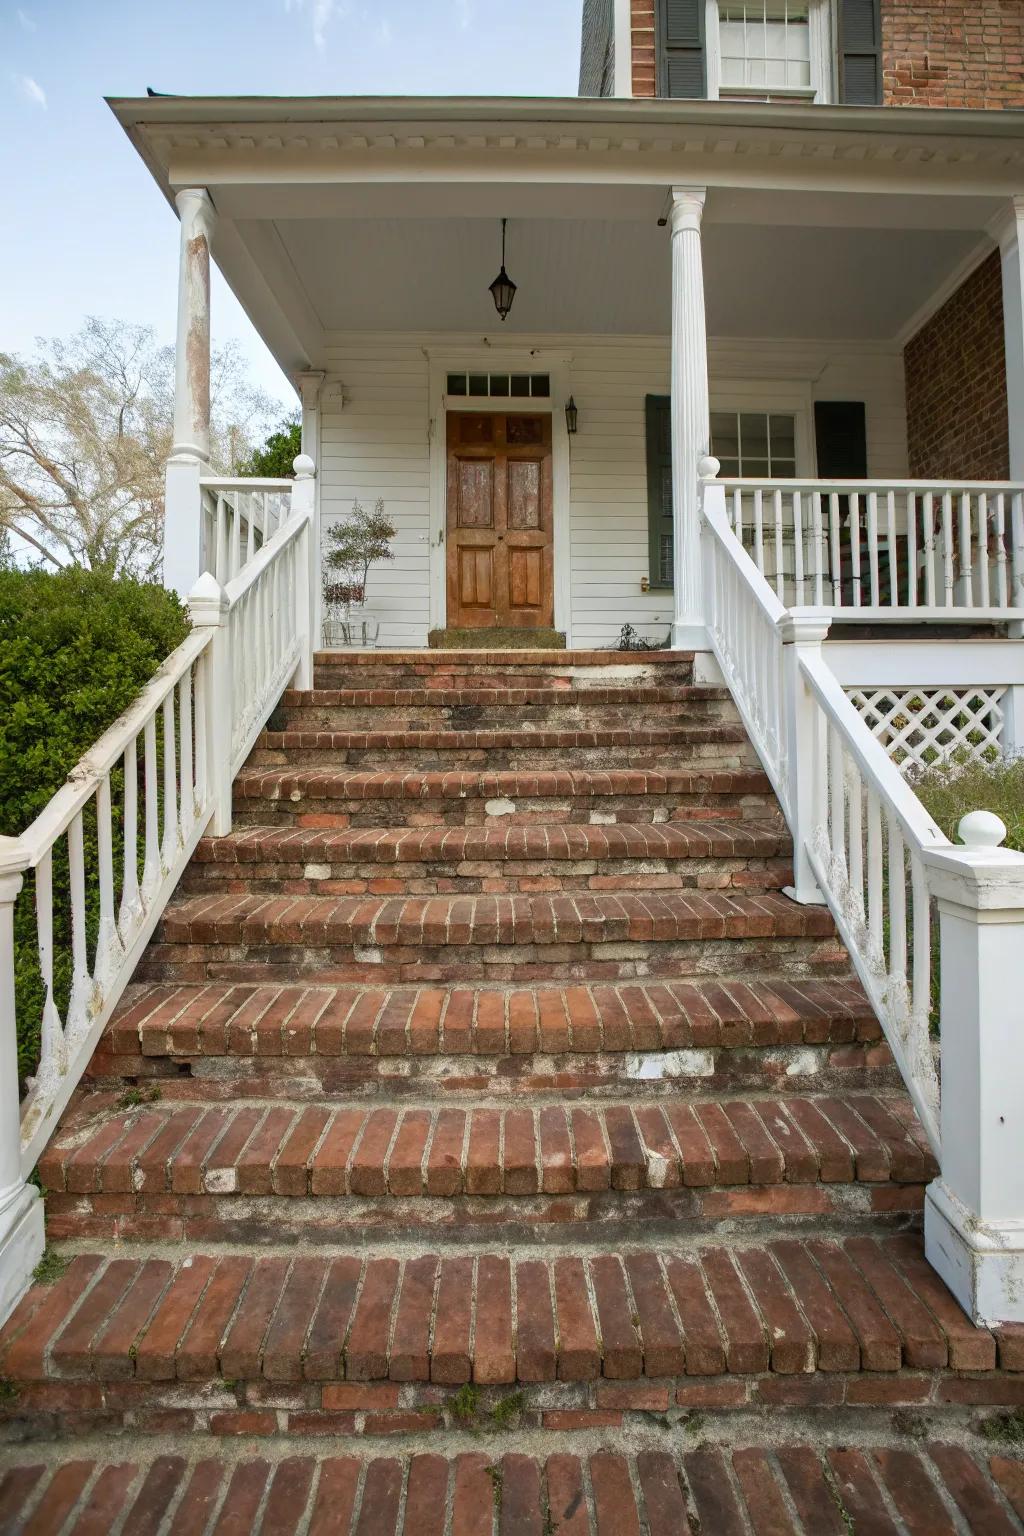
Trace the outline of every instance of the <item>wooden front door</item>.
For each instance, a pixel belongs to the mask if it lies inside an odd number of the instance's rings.
[[[447,625],[452,628],[553,627],[553,548],[552,435],[550,415],[452,412],[447,415]]]

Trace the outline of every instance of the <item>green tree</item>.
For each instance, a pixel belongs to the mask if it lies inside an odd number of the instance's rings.
[[[238,474],[263,478],[294,477],[293,462],[301,452],[301,423],[297,415],[283,423],[279,429],[270,434],[261,447],[257,448],[237,470]]]

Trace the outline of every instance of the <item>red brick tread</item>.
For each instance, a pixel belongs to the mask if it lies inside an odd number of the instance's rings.
[[[875,1182],[924,1183],[938,1170],[907,1102],[854,1094],[838,1104],[827,1099],[774,1097],[717,1101],[641,1101],[509,1108],[295,1104],[204,1103],[201,1083],[196,1085],[197,1102],[147,1105],[143,1110],[110,1108],[111,1095],[92,1094],[52,1140],[39,1165],[46,1189],[90,1193],[414,1196],[566,1194],[577,1191],[661,1189],[710,1186]]]
[[[271,768],[243,767],[234,783],[236,797],[282,799],[294,796],[346,799],[457,800],[465,798],[504,799],[588,796],[703,795],[771,795],[768,777],[757,770],[707,770],[618,768],[606,770],[584,769],[444,771],[394,769],[376,772],[333,768],[325,766]]]
[[[894,1372],[901,1369],[982,1373],[1024,1371],[1024,1327],[991,1331],[972,1325],[924,1259],[919,1238],[765,1239],[756,1247],[648,1245],[628,1251],[522,1249],[498,1253],[416,1252],[327,1255],[192,1255],[174,1260],[78,1254],[60,1280],[31,1288],[0,1333],[0,1374],[14,1384],[54,1380],[273,1380],[521,1383],[731,1375],[745,1377]]]
[[[452,751],[507,749],[561,749],[618,747],[678,746],[703,743],[747,743],[747,735],[742,725],[716,721],[712,723],[691,723],[660,727],[636,726],[603,726],[598,728],[506,729],[425,730],[396,727],[372,731],[362,730],[303,729],[265,730],[258,740],[256,746],[279,751],[321,749],[333,751],[401,750],[419,748]]]
[[[240,827],[225,837],[203,839],[195,852],[198,862],[236,864],[267,862],[341,864],[428,862],[447,864],[475,861],[563,861],[755,859],[776,858],[792,851],[789,831],[776,822],[702,820],[654,824],[513,826],[502,824],[432,828],[391,828],[341,829]]]
[[[131,987],[108,1026],[103,1043],[115,1054],[233,1056],[388,1056],[548,1054],[839,1044],[879,1040],[881,1032],[871,1006],[857,983],[839,980],[789,980],[770,977],[510,988],[422,987],[157,983]]]
[[[160,929],[165,943],[215,944],[219,943],[300,944],[308,948],[345,945],[404,946],[459,945],[553,945],[623,941],[642,942],[697,939],[834,937],[834,924],[826,907],[802,906],[772,892],[754,895],[666,891],[662,893],[606,893],[445,897],[299,897],[247,895],[210,895],[175,901],[165,910]]]
[[[587,705],[655,705],[707,701],[730,701],[729,688],[694,684],[656,684],[626,679],[617,684],[576,686],[568,677],[559,684],[485,681],[453,683],[434,688],[381,686],[360,688],[317,687],[312,690],[286,690],[280,701],[284,708],[506,707],[553,706],[574,708]]]
[[[155,1458],[141,1456],[130,1440],[116,1463],[104,1463],[78,1450],[56,1463],[37,1460],[29,1447],[0,1476],[0,1519],[4,1529],[83,1536],[115,1529],[127,1536],[146,1536],[159,1530],[198,1536],[213,1529],[284,1536],[300,1531],[326,1536],[593,1536],[680,1536],[699,1530],[709,1536],[739,1536],[749,1531],[777,1536],[917,1536],[926,1529],[933,1536],[1010,1536],[1024,1530],[1024,1461],[943,1442],[824,1449],[820,1444],[721,1447],[709,1442],[681,1452],[660,1442],[628,1455],[614,1448],[560,1450],[540,1456],[521,1454],[514,1438],[457,1455],[398,1450],[375,1456],[326,1454],[315,1443],[281,1456],[275,1449],[231,1459],[171,1448]],[[252,1432],[267,1436],[274,1414],[247,1414]]]

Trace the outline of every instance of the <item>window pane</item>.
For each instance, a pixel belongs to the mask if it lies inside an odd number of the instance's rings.
[[[673,577],[673,542],[671,533],[665,533],[661,535],[660,548],[660,581],[671,585]]]
[[[761,479],[771,478],[771,467],[768,458],[750,458],[743,456],[743,476],[748,478]]]
[[[782,458],[795,459],[795,419],[791,416],[772,414],[769,421],[771,459]]]
[[[724,464],[726,460],[739,460],[738,418],[735,414],[714,412],[711,416],[711,450],[715,457],[719,458]]]
[[[447,377],[447,393],[453,396],[465,396],[467,392],[467,382],[465,374],[449,374]]]
[[[744,463],[753,458],[768,460],[768,424],[767,415],[760,413],[742,413],[740,419],[740,453]]]
[[[490,378],[490,393],[492,397],[507,397],[509,394],[509,376],[505,375],[492,375]]]
[[[548,397],[550,394],[550,379],[548,375],[534,375],[531,382],[532,388],[532,395],[535,397]]]
[[[487,375],[469,375],[469,395],[474,397],[479,396],[487,397],[488,393],[489,383]]]
[[[719,39],[723,85],[786,89],[807,88],[811,86],[809,9],[807,0],[719,0]]]
[[[526,375],[511,375],[511,395],[514,397],[528,397],[530,394],[530,376]]]

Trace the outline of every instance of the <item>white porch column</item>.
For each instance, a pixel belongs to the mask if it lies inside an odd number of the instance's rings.
[[[700,545],[698,464],[708,454],[710,439],[706,325],[701,236],[701,225],[706,188],[677,186],[672,189],[670,220],[672,275],[671,432],[673,503],[673,565],[675,609],[672,633],[672,648],[709,650],[704,624]]]
[[[938,899],[941,948],[941,1175],[928,1188],[925,1207],[925,1254],[969,1315],[982,1323],[1024,1322],[1024,856],[997,846],[1007,829],[988,812],[975,812],[961,820],[959,834],[967,846],[926,851],[930,892]]]
[[[217,218],[206,189],[187,188],[176,193],[180,221],[180,255],[175,364],[173,445],[166,472],[164,547],[164,583],[185,599],[203,568],[203,526],[199,480],[210,459],[210,246]]]
[[[1010,477],[1014,480],[1024,480],[1024,196],[1014,197],[990,227],[990,231],[998,241],[1002,260],[1002,276],[1007,395],[1009,422]]]
[[[326,376],[323,371],[307,371],[298,375],[296,381],[302,404],[302,454],[308,457],[318,469],[320,464],[321,423],[320,406],[321,393]],[[321,481],[318,474],[314,484],[314,501],[310,547],[310,599],[311,603],[310,626],[311,641],[313,653],[322,645],[321,531]]]

